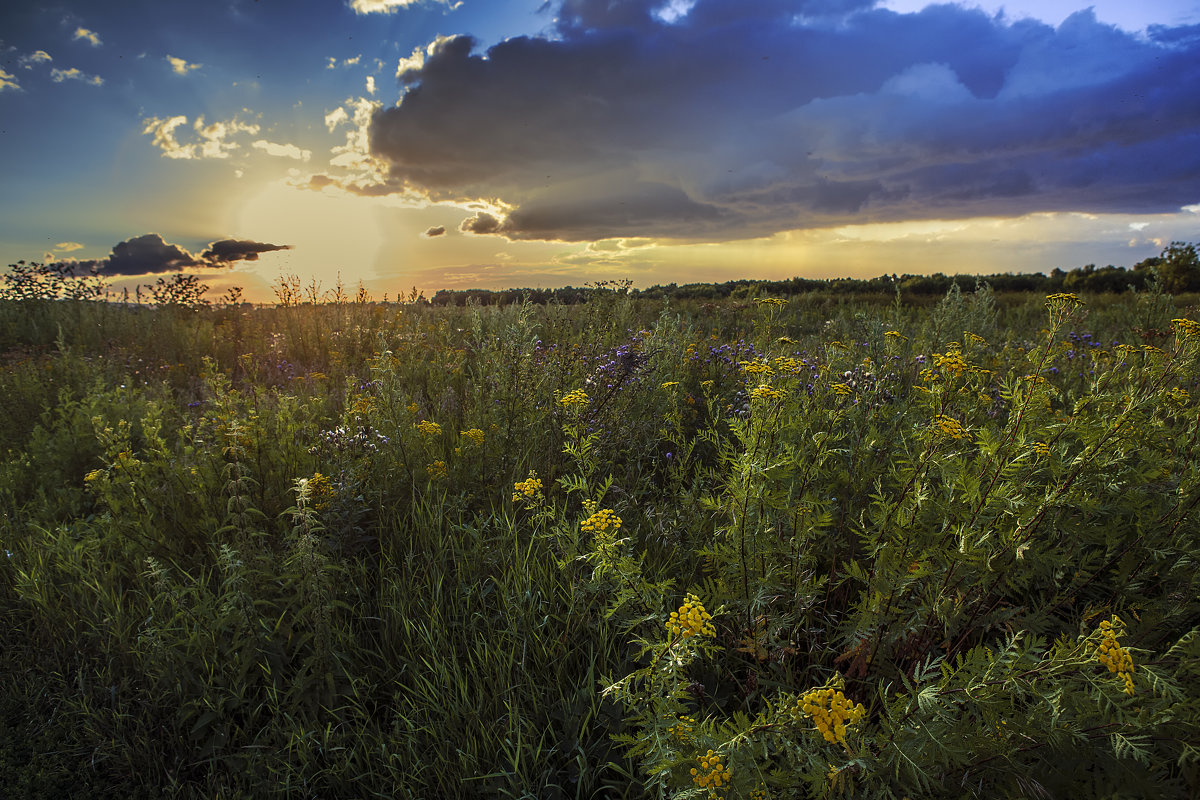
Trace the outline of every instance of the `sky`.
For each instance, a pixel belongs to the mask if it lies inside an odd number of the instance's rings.
[[[1200,0],[1030,0],[932,5],[916,0],[161,0],[10,2],[0,13],[0,262],[73,263],[107,277],[113,287],[146,284],[182,271],[199,275],[216,295],[235,284],[253,301],[271,301],[283,276],[330,290],[340,281],[351,295],[360,283],[375,297],[419,290],[559,286],[628,278],[637,286],[737,279],[872,277],[884,274],[1032,272],[1092,264],[1130,266],[1175,241],[1200,241]]]

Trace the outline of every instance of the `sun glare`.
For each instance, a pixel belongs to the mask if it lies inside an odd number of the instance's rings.
[[[280,272],[297,275],[305,284],[315,278],[326,288],[332,287],[340,275],[344,284],[351,285],[374,276],[376,260],[384,241],[382,211],[372,199],[345,195],[336,195],[292,187],[282,181],[267,185],[246,200],[235,214],[235,229],[261,241],[292,246],[293,250],[281,252],[277,258],[264,259],[262,267],[252,267],[268,282],[274,282]]]

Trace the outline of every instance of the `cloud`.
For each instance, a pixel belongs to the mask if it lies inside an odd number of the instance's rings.
[[[215,264],[225,264],[240,260],[256,261],[261,253],[282,250],[291,249],[291,245],[278,245],[245,240],[226,239],[213,242],[201,255],[202,260]]]
[[[367,93],[373,95],[376,93],[376,85],[374,76],[367,76],[366,78],[365,85]]]
[[[77,27],[73,36],[73,40],[85,40],[93,46],[99,46],[101,41],[97,33],[82,27]]]
[[[81,249],[83,249],[84,245],[77,242],[61,242],[54,245],[54,251],[71,252]]]
[[[329,166],[339,173],[337,176],[324,174],[310,176],[306,185],[310,188],[319,190],[327,186],[334,185],[353,192],[372,195],[393,194],[410,194],[404,187],[393,185],[382,172],[382,163],[371,155],[369,148],[369,129],[375,114],[382,106],[381,102],[365,97],[348,99],[345,105],[327,113],[324,118],[327,129],[332,132],[342,125],[351,125],[346,132],[344,144],[332,147]]]
[[[302,149],[295,145],[291,144],[280,144],[261,139],[253,142],[251,146],[256,149],[262,150],[271,156],[289,158],[306,162],[310,159],[312,154],[310,150]]]
[[[34,64],[47,63],[53,60],[51,56],[44,50],[37,50],[30,54],[19,58],[18,63],[26,69],[32,69]]]
[[[358,54],[352,57],[348,57],[341,60],[341,66],[345,67],[357,65],[361,61],[362,55]],[[335,57],[329,56],[327,59],[326,69],[333,69],[337,68],[339,64],[339,60]]]
[[[1200,199],[1200,37],[1168,28],[1140,36],[1098,22],[1091,10],[1075,13],[1056,28],[1028,19],[1016,21],[947,3],[905,15],[874,7],[874,0],[555,0],[556,26],[544,36],[510,38],[480,53],[470,36],[439,37],[397,64],[402,100],[371,113],[366,149],[358,142],[345,153],[376,164],[377,181],[359,181],[362,193],[415,192],[437,202],[487,201],[495,211],[473,214],[461,229],[525,239],[579,240],[642,236],[697,240],[760,237],[784,230],[861,223],[1060,211],[1149,213],[1171,211]]]
[[[459,230],[464,232],[475,234],[491,234],[500,232],[502,227],[501,221],[495,216],[487,212],[479,211],[461,222]]]
[[[357,14],[383,13],[388,14],[424,2],[424,0],[350,0],[349,5]],[[450,0],[431,0],[448,6],[452,10],[460,6],[462,2],[450,2]]]
[[[186,75],[190,72],[200,68],[202,65],[198,63],[190,63],[183,59],[168,54],[165,58],[171,66],[172,71],[179,75]]]
[[[252,135],[258,134],[259,126],[237,120],[219,121],[206,125],[202,115],[191,125],[198,141],[184,144],[177,139],[176,130],[187,124],[187,117],[182,114],[167,118],[150,117],[143,120],[143,134],[152,136],[152,144],[160,148],[164,157],[174,159],[227,159],[230,152],[240,148],[240,144],[228,139],[241,133]]]
[[[2,68],[0,68],[0,92],[10,89],[20,91],[21,87],[17,81],[15,75],[9,73]]]
[[[179,143],[175,135],[175,129],[187,123],[187,116],[178,115],[170,118],[160,118],[154,117],[143,120],[143,134],[149,134],[153,136],[152,143],[163,151],[163,157],[175,159],[187,159],[195,157],[195,145],[184,146]]]
[[[181,247],[167,243],[157,234],[151,233],[124,241],[113,247],[110,255],[101,269],[104,273],[129,275],[177,271],[185,267],[198,266],[201,262]]]
[[[51,77],[54,82],[59,83],[68,80],[77,80],[97,86],[102,85],[104,81],[101,77],[87,74],[77,68],[61,69],[55,68],[51,70]]]
[[[339,107],[325,114],[324,121],[327,128],[331,133],[340,125],[348,121],[350,118],[344,107]]]
[[[106,258],[82,261],[66,260],[59,263],[81,267],[103,275],[121,276],[144,275],[181,271],[186,268],[222,268],[243,260],[257,260],[260,253],[291,248],[287,245],[279,245],[232,239],[215,241],[199,255],[194,255],[184,248],[167,242],[158,233],[148,233],[117,243]]]
[[[446,233],[446,228],[443,226],[435,226],[427,229],[422,235],[426,238],[432,238],[442,236]]]

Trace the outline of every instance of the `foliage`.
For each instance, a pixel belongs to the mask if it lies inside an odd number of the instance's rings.
[[[964,285],[930,308],[893,291],[891,305],[749,294],[710,305],[656,300],[609,282],[583,289],[586,303],[438,306],[413,293],[397,304],[281,281],[277,308],[186,303],[190,310],[84,302],[0,302],[0,398],[20,419],[0,427],[0,672],[10,688],[0,706],[0,781],[14,797],[769,797],[1194,796],[1200,787],[1200,583],[1196,513],[1200,500],[1200,328],[1195,307],[1157,281],[1123,297],[1017,296]]]

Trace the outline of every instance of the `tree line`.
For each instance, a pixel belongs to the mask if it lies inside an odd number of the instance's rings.
[[[603,288],[625,290],[642,298],[710,301],[751,297],[763,294],[784,296],[815,292],[858,295],[893,294],[897,291],[909,296],[941,297],[956,283],[961,289],[970,290],[979,282],[987,283],[995,292],[1057,292],[1122,293],[1131,289],[1142,290],[1155,275],[1166,291],[1174,294],[1200,291],[1200,259],[1195,243],[1173,242],[1158,255],[1144,259],[1130,268],[1090,264],[1071,270],[1054,269],[1049,273],[1006,273],[983,275],[933,273],[929,275],[884,275],[869,279],[838,278],[816,279],[796,277],[777,281],[744,279],[722,282],[655,285],[641,290],[607,284]],[[504,305],[517,302],[571,304],[585,302],[596,291],[594,286],[551,288],[440,290],[431,299],[432,305]]]

